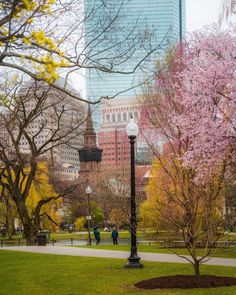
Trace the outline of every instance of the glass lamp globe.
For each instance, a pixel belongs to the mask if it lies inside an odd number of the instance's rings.
[[[135,122],[134,119],[130,119],[130,121],[126,127],[126,132],[129,138],[130,137],[137,137],[138,133],[138,126]]]
[[[86,189],[86,194],[91,194],[92,191],[90,186],[87,186]]]

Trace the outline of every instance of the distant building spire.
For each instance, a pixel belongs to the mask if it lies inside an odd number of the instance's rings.
[[[96,145],[96,134],[94,130],[92,118],[92,115],[90,105],[88,105],[87,117],[86,124],[86,128],[84,134],[84,148],[90,149],[98,147]]]
[[[80,174],[84,174],[84,176],[87,175],[92,172],[99,171],[100,169],[102,158],[102,149],[97,148],[96,141],[96,134],[94,130],[90,105],[88,107],[86,124],[86,128],[84,134],[84,142],[83,149],[79,150],[80,166]]]
[[[86,124],[86,131],[90,132],[91,133],[95,133],[94,130],[92,118],[92,114],[90,105],[88,105],[87,119]]]

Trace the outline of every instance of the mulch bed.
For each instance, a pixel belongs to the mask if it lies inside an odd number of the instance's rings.
[[[175,276],[171,276],[159,277],[147,280],[142,281],[135,284],[136,288],[149,289],[156,289],[179,288],[184,289],[199,288],[209,288],[227,286],[231,286],[236,285],[236,278],[229,277],[213,276],[209,276],[205,275],[198,278],[194,276],[181,275],[177,275]]]

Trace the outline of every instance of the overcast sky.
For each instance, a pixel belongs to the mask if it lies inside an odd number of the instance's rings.
[[[186,26],[187,32],[191,32],[195,30],[201,29],[204,25],[207,25],[218,21],[218,17],[220,8],[221,0],[186,0]]]

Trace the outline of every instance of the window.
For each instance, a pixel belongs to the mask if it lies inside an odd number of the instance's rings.
[[[127,113],[123,113],[123,121],[126,122],[127,120]]]
[[[117,122],[121,122],[121,114],[119,112],[117,115]]]
[[[115,114],[112,114],[112,123],[115,123],[116,121]]]
[[[129,121],[132,117],[133,119],[133,116],[132,112],[129,112]]]
[[[110,114],[107,114],[106,117],[106,123],[110,123]]]

